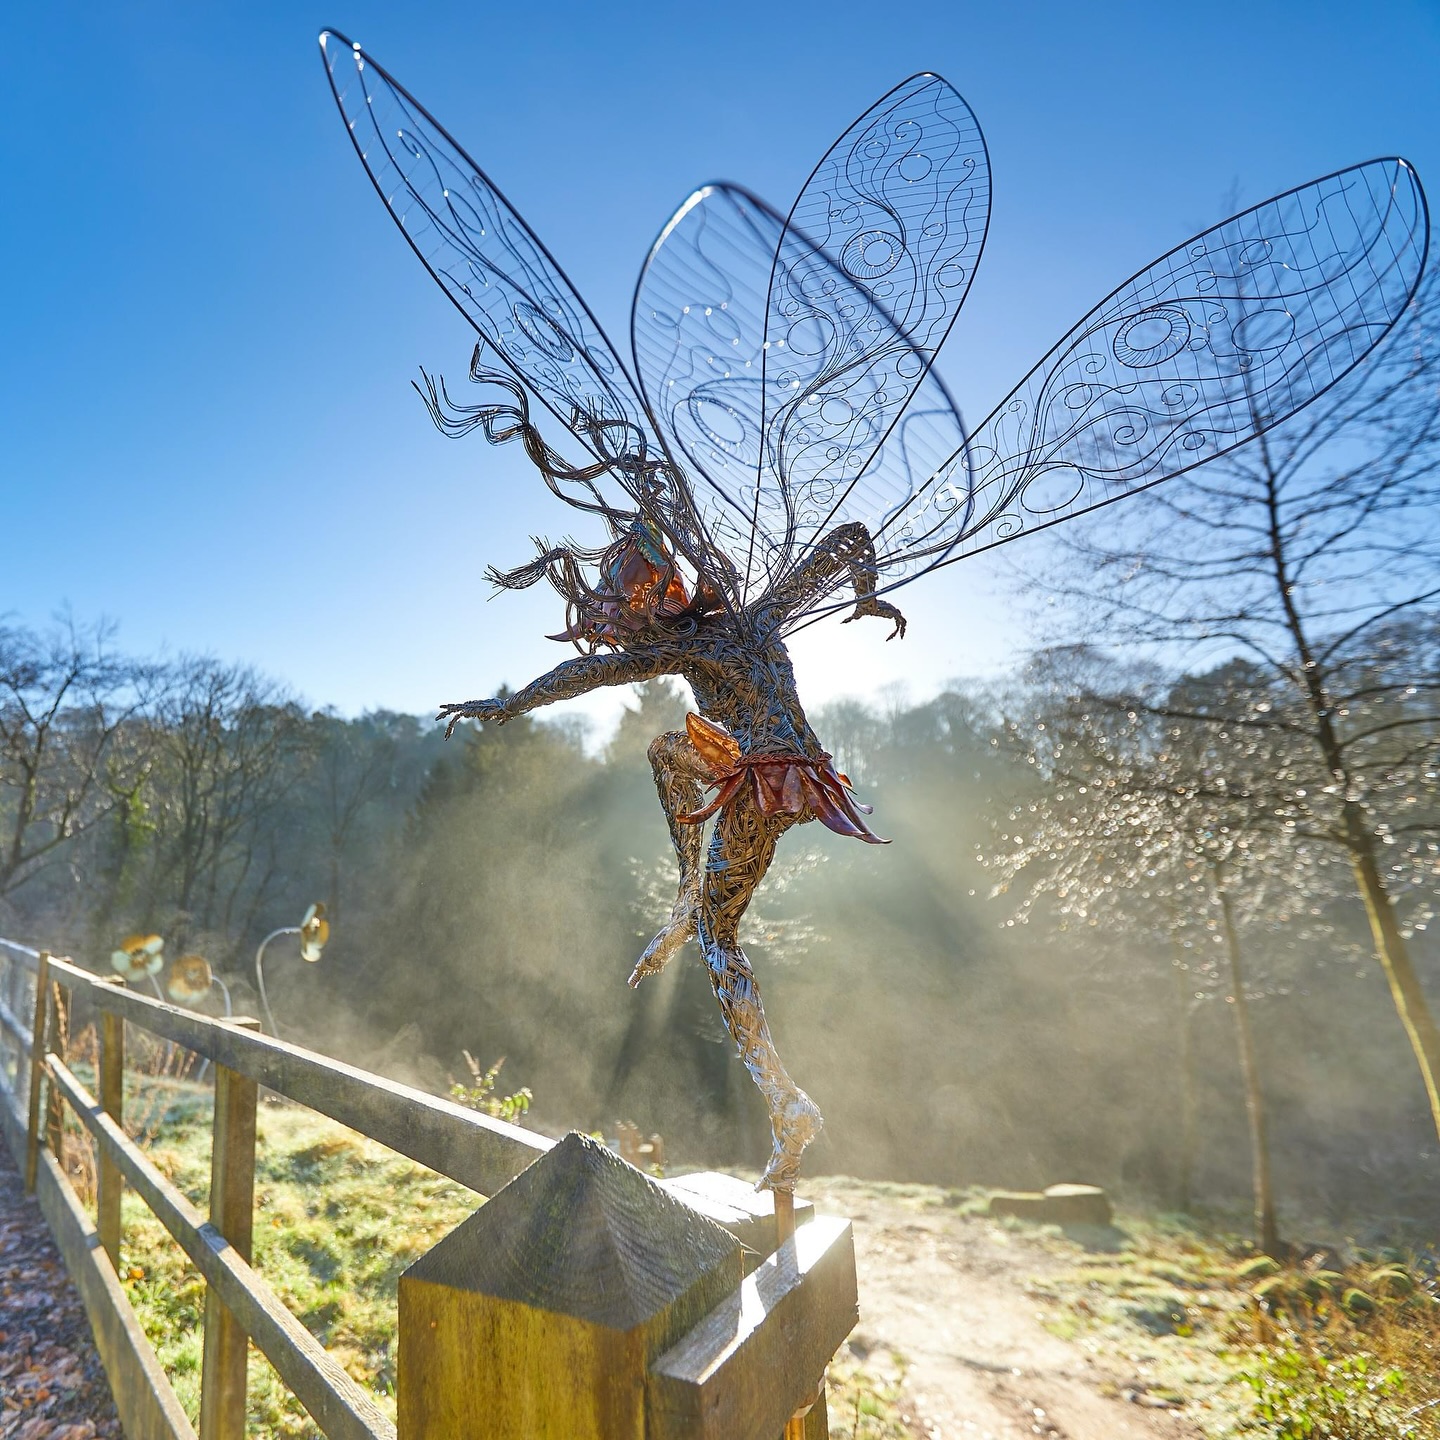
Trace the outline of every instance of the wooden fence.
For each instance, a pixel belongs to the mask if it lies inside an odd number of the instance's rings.
[[[257,1099],[261,1087],[307,1106],[490,1199],[400,1277],[397,1394],[399,1440],[537,1440],[767,1440],[828,1437],[823,1370],[857,1319],[854,1255],[849,1223],[798,1207],[799,1228],[739,1181],[713,1174],[657,1183],[579,1134],[557,1142],[257,1032],[255,1021],[214,1019],[144,997],[66,961],[0,938],[0,1126],[38,1201],[84,1301],[128,1440],[193,1440],[195,1434],[118,1281],[121,1186],[131,1185],[189,1257],[206,1282],[199,1440],[243,1440],[248,1340],[263,1353],[324,1434],[337,1440],[394,1440],[398,1427],[295,1318],[251,1263]],[[163,1176],[123,1127],[126,1024],[208,1057],[215,1077],[210,1216],[206,1217]],[[93,1221],[60,1164],[65,1105],[94,1141],[98,1162]],[[95,1021],[99,1044],[94,1096],[69,1068],[61,1037],[76,1006]]]

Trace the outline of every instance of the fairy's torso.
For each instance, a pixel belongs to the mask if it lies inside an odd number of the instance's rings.
[[[702,621],[695,633],[686,640],[678,669],[690,686],[700,714],[723,725],[736,737],[745,753],[789,752],[818,756],[824,752],[807,721],[797,693],[792,664],[783,642],[777,633],[742,635],[728,618],[716,617]]]

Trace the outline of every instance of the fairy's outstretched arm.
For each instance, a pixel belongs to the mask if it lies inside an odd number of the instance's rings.
[[[895,625],[888,639],[905,636],[907,621],[894,605],[875,597],[877,571],[873,541],[867,528],[857,521],[838,526],[818,540],[801,564],[758,602],[757,610],[762,620],[777,624],[812,607],[847,578],[855,591],[856,607],[844,623],[868,616],[890,619]]]
[[[547,674],[507,697],[445,704],[440,707],[437,718],[447,720],[447,740],[460,719],[469,718],[500,723],[557,701],[573,698],[605,686],[633,683],[677,672],[681,657],[673,650],[657,650],[647,652],[624,652],[588,655],[565,661]]]

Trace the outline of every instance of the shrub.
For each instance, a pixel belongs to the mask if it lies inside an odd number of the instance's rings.
[[[1265,1354],[1254,1368],[1241,1376],[1256,1394],[1255,1417],[1275,1440],[1404,1440],[1421,1433],[1401,1415],[1399,1404],[1405,1381],[1399,1369],[1379,1369],[1366,1354],[1354,1354],[1332,1358],[1318,1350],[1288,1343]]]
[[[1381,1295],[1394,1299],[1404,1299],[1414,1294],[1416,1287],[1414,1278],[1403,1265],[1393,1264],[1375,1270],[1367,1276],[1367,1288]]]
[[[498,1074],[504,1063],[504,1056],[499,1059],[487,1070],[483,1070],[469,1051],[461,1051],[471,1076],[471,1083],[467,1085],[451,1081],[450,1096],[460,1104],[507,1123],[518,1123],[528,1110],[533,1099],[532,1091],[526,1086],[507,1096],[496,1093]]]

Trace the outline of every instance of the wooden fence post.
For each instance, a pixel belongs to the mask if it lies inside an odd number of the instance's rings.
[[[40,1105],[47,1024],[48,980],[50,952],[41,952],[38,959],[35,994],[28,1104],[27,1143],[25,1173],[25,1190],[34,1193],[37,1174],[40,1131]]]
[[[15,997],[15,974],[18,967],[9,952],[0,946],[0,963],[3,967],[3,979],[0,983],[0,995],[11,1014],[18,1017],[20,1013]],[[6,1028],[0,1039],[0,1084],[8,1085],[8,1078],[9,1050],[14,1044],[16,1038]],[[17,1068],[16,1087],[18,1091],[20,1061],[17,1057]]]
[[[25,985],[25,973],[13,954],[9,957],[9,992],[8,1005],[12,1016],[18,1027],[27,1012]],[[14,1096],[17,1104],[26,1080],[26,1054],[21,1035],[12,1032],[10,1039],[14,1057]]]
[[[216,1063],[210,1204],[210,1221],[247,1263],[252,1257],[257,1090],[255,1081]],[[245,1440],[248,1336],[211,1288],[206,1290],[199,1440]],[[238,1018],[225,1022],[241,1028],[260,1030],[258,1019]]]
[[[21,1000],[22,986],[19,979],[20,967],[14,956],[7,950],[4,955],[5,970],[4,995],[6,1005],[12,1016],[18,1021],[22,1011]],[[5,1045],[14,1051],[16,1068],[15,1085],[17,1096],[24,1066],[24,1055],[18,1037],[6,1031]]]
[[[57,982],[52,982],[49,1000],[46,1051],[64,1060],[68,1058],[68,1001],[62,999],[61,988]],[[45,1129],[47,1147],[57,1162],[64,1170],[63,1144],[64,1100],[58,1088],[52,1081],[46,1086],[47,1094]]]
[[[590,1138],[573,1132],[518,1176],[402,1275],[399,1287],[398,1426],[401,1440],[645,1440],[647,1376],[648,1365],[743,1282],[742,1248],[735,1238]]]
[[[823,1376],[814,1400],[801,1411],[792,1416],[786,1425],[782,1440],[828,1440],[829,1433]],[[777,1191],[773,1193],[778,1245],[794,1242],[796,1227],[794,1191]]]
[[[804,1417],[801,1434],[804,1440],[829,1440],[830,1435],[826,1397],[825,1382],[822,1378],[817,1394],[816,1401]]]
[[[124,1043],[124,1022],[122,1016],[106,1011],[101,1014],[101,1040],[98,1073],[98,1096],[102,1109],[116,1121],[117,1125],[123,1125]],[[97,1229],[103,1246],[117,1272],[120,1264],[122,1174],[102,1145],[99,1154],[97,1197]],[[107,983],[123,985],[123,979],[107,976]]]

